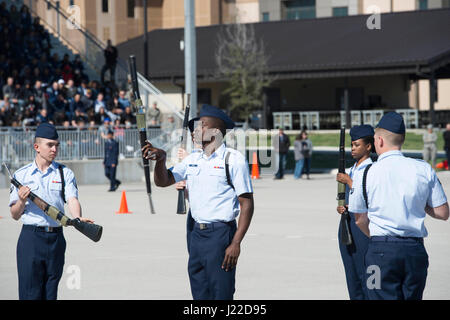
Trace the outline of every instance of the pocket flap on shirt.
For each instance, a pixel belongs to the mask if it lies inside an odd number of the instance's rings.
[[[186,170],[186,174],[189,175],[198,175],[198,174],[200,170],[198,166],[188,166],[188,168]]]
[[[55,191],[55,190],[57,191],[61,191],[62,186],[61,182],[57,183],[58,182],[50,182],[50,184],[49,189]]]
[[[218,176],[226,176],[226,174],[224,166],[215,166],[209,169],[209,175]]]
[[[24,186],[28,186],[26,187],[30,188],[31,191],[34,191],[39,189],[39,185],[34,182],[28,182],[30,183],[25,183]]]

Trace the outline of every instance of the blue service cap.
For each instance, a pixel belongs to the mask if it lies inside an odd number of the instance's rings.
[[[204,104],[200,112],[199,117],[214,117],[224,121],[227,130],[228,129],[233,129],[235,126],[235,124],[228,115],[226,115],[223,111],[216,107],[210,105]]]
[[[377,126],[377,128],[382,128],[391,132],[398,134],[404,134],[405,132],[405,126],[403,118],[399,113],[395,112],[389,112],[383,116],[379,122]]]
[[[191,133],[193,132],[195,128],[194,129],[195,122],[201,120],[199,119],[201,118],[198,117],[194,118],[190,120],[189,119],[188,126],[188,127]]]
[[[52,124],[45,122],[46,123],[42,123],[37,127],[35,135],[36,138],[43,138],[51,140],[58,140],[59,137],[56,129]]]
[[[353,141],[366,137],[370,136],[374,136],[374,130],[372,126],[368,125],[358,125],[360,126],[355,126],[350,129],[350,134],[352,142]]]

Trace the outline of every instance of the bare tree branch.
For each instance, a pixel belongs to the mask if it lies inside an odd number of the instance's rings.
[[[268,75],[268,71],[267,67],[268,59],[265,53],[265,48],[262,40],[257,41],[253,25],[236,23],[224,26],[218,36],[217,41],[215,57],[217,68],[216,78],[225,79],[229,80],[229,87],[223,92],[230,96],[230,110],[245,120],[253,111],[262,108],[262,96],[263,88],[269,85],[271,81]]]

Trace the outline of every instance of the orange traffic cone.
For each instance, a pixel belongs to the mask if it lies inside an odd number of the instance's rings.
[[[444,162],[439,162],[441,163],[436,164],[436,168],[439,169],[444,169],[445,165],[444,166]]]
[[[126,197],[125,191],[122,191],[122,195],[121,199],[120,208],[118,212],[115,213],[118,214],[129,214],[133,212],[129,212],[128,209]]]
[[[260,178],[259,169],[258,163],[257,156],[256,152],[253,152],[252,170],[251,177],[253,179],[258,179]]]

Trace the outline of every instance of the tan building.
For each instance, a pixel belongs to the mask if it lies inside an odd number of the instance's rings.
[[[427,124],[429,114],[431,74],[437,79],[437,100],[433,108],[450,110],[449,83],[450,75],[448,67],[450,54],[449,33],[444,32],[450,25],[450,9],[420,11],[414,10],[406,12],[381,14],[381,30],[372,30],[367,27],[368,16],[361,15],[345,17],[291,21],[287,23],[280,21],[254,24],[256,38],[263,40],[268,54],[268,71],[276,79],[265,92],[266,107],[263,114],[269,121],[272,114],[279,113],[321,112],[327,118],[323,121],[336,124],[335,117],[343,109],[344,93],[348,89],[350,110],[368,112],[383,110],[412,109],[426,110],[420,114],[419,123],[409,122],[415,127]],[[182,86],[184,82],[184,60],[180,50],[174,50],[183,35],[183,28],[167,30],[160,30],[150,33],[149,43],[154,48],[149,54],[149,73],[153,82],[167,95],[178,100],[176,105],[182,105]],[[228,86],[227,80],[215,77],[215,43],[220,30],[218,26],[197,29],[197,39],[201,49],[197,52],[198,102],[217,105],[225,109],[230,104],[223,92]],[[119,50],[125,57],[134,52],[143,39],[137,38],[120,45]],[[442,124],[450,119],[441,119],[444,113],[440,112],[435,123]],[[321,123],[320,127],[324,129],[333,127]],[[138,70],[142,70],[142,60],[138,66]],[[268,127],[273,126],[267,121]]]
[[[144,17],[143,0],[60,0],[59,4],[60,10],[66,13],[69,17],[75,15],[72,5],[79,9],[76,17],[80,25],[84,27],[103,42],[111,39],[114,45],[142,35],[144,30]],[[237,21],[242,23],[259,21],[259,0],[195,0],[195,10],[196,26],[206,26]],[[147,0],[148,30],[179,28],[184,27],[184,0]],[[34,10],[47,22],[56,28],[56,16],[53,10],[47,10],[47,0],[32,0]],[[57,1],[51,0],[55,5]]]

